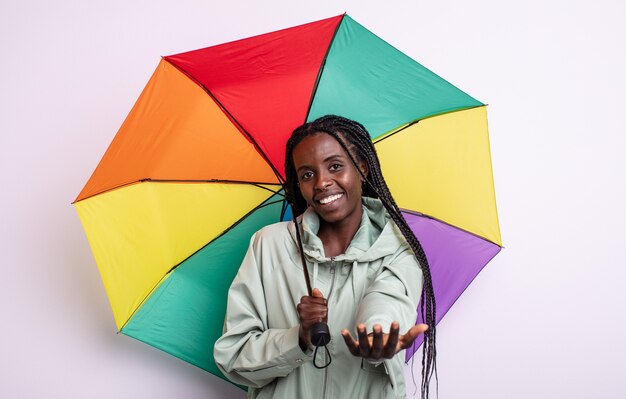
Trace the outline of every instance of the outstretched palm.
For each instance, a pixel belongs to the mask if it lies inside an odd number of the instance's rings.
[[[349,350],[353,355],[373,360],[389,359],[402,350],[409,348],[420,334],[424,333],[429,327],[425,324],[419,324],[412,327],[403,335],[398,334],[400,327],[398,321],[392,321],[388,335],[382,332],[382,326],[375,324],[372,331],[369,335],[364,324],[357,325],[358,340],[355,340],[347,329],[342,330],[342,335]]]

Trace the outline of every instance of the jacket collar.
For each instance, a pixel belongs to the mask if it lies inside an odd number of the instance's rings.
[[[406,245],[403,236],[389,216],[380,200],[367,197],[362,197],[363,212],[360,226],[345,253],[336,257],[336,261],[361,262],[368,262],[394,253],[400,245]],[[323,244],[317,235],[320,225],[320,217],[309,207],[298,219],[302,234],[304,251],[309,260],[322,263],[330,260],[324,253]],[[295,241],[294,224],[290,224],[290,230]]]

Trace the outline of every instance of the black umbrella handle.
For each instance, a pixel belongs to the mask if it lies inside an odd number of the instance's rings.
[[[314,324],[311,328],[310,333],[311,343],[317,347],[321,346],[325,346],[331,341],[331,337],[327,323],[319,322]]]
[[[327,367],[331,364],[332,360],[331,354],[327,346],[331,339],[330,333],[327,324],[323,322],[318,322],[312,326],[310,331],[311,341],[315,348],[313,356],[313,364],[315,368],[319,369],[323,369]],[[318,349],[323,347],[326,352],[326,362],[323,364],[318,364],[318,355],[317,357]]]

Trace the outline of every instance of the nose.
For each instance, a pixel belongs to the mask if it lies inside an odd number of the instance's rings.
[[[318,173],[315,183],[315,189],[320,192],[326,191],[332,184],[332,179],[331,179],[329,174],[328,173],[320,172],[322,173]]]

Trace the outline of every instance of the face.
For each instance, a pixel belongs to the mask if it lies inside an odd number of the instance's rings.
[[[362,178],[343,148],[336,139],[325,133],[319,133],[305,138],[294,148],[292,155],[301,193],[305,200],[326,223],[333,224],[354,223],[359,226],[362,212],[361,198],[362,192]],[[365,164],[360,164],[361,171],[366,172]]]

